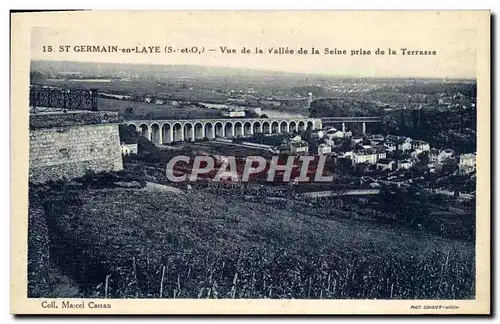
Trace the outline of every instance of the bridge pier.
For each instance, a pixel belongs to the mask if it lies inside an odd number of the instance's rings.
[[[163,133],[160,128],[159,133],[159,143],[157,144],[163,145]]]
[[[152,134],[150,127],[145,127],[147,128],[142,128],[141,131],[141,135],[143,136],[150,141],[151,141],[152,137],[151,139],[151,132]]]
[[[203,125],[196,123],[193,128],[194,128],[193,133],[194,131],[194,140],[198,140],[202,139],[206,137],[205,128]]]
[[[168,142],[169,144],[173,142],[174,140],[174,138],[173,127],[170,127],[169,130],[169,142]]]
[[[192,124],[188,124],[184,126],[184,140],[190,142],[195,140],[195,136],[194,127]]]
[[[233,126],[231,124],[231,127],[227,128],[225,132],[225,137],[227,137],[231,138],[235,137],[235,130]]]

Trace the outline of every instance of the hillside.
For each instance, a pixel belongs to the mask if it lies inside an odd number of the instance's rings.
[[[474,244],[470,242],[451,240],[427,233],[365,221],[360,213],[344,208],[286,199],[239,194],[234,189],[222,194],[207,189],[180,193],[162,190],[161,186],[138,189],[110,188],[92,189],[73,185],[41,191],[36,194],[42,196],[51,239],[51,259],[59,265],[61,273],[78,283],[78,297],[103,297],[106,277],[109,285],[108,297],[123,298],[311,298],[430,299],[434,298],[465,299],[474,298]]]
[[[66,73],[73,72],[88,76],[94,76],[99,75],[106,76],[117,75],[122,76],[140,75],[144,77],[170,79],[224,79],[228,78],[255,79],[264,81],[268,79],[278,79],[282,78],[288,80],[299,79],[303,80],[307,77],[319,77],[306,74],[272,71],[244,68],[238,68],[211,66],[185,65],[170,65],[136,64],[104,63],[77,62],[67,61],[37,61],[31,61],[31,70],[46,73]]]

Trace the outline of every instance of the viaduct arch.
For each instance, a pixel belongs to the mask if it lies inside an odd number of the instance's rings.
[[[259,133],[266,134],[291,133],[309,130],[322,129],[322,119],[314,118],[296,118],[286,119],[268,118],[264,119],[256,118],[243,118],[241,119],[210,119],[188,120],[149,120],[127,121],[124,123],[135,130],[155,144],[169,144],[174,142],[193,141],[206,139],[212,140],[216,138],[231,138],[241,136],[249,136]]]

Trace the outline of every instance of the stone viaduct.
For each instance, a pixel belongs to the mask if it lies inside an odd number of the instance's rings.
[[[167,144],[180,141],[190,141],[201,140],[205,138],[211,140],[217,137],[225,138],[229,138],[241,136],[249,136],[258,133],[266,134],[279,133],[289,133],[320,129],[322,128],[322,120],[318,118],[297,117],[295,118],[241,118],[227,119],[229,118],[174,120],[134,120],[123,122],[125,123],[156,144]]]

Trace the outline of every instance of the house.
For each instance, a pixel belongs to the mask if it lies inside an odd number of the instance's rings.
[[[450,149],[446,149],[442,151],[441,151],[434,149],[430,149],[429,152],[429,163],[432,163],[437,164],[441,163],[445,160],[452,157],[454,153],[454,151]]]
[[[436,149],[430,149],[429,152],[428,156],[429,160],[429,163],[434,164],[439,162],[439,157],[440,151]]]
[[[469,154],[464,154],[460,155],[459,166],[459,170],[460,174],[467,174],[472,172],[476,170],[476,154],[474,153],[467,153]]]
[[[145,97],[144,100],[145,103],[151,103],[152,102],[152,98],[150,97]]]
[[[387,156],[386,150],[385,146],[381,145],[374,145],[370,147],[372,148],[371,149],[375,151],[378,155],[378,159],[385,159]]]
[[[393,135],[388,135],[385,137],[385,141],[391,142],[395,142],[402,141],[406,139],[406,137]]]
[[[411,152],[410,153],[411,158],[415,160],[418,160],[419,155],[424,152],[418,149],[416,150],[414,150]]]
[[[363,138],[358,136],[355,136],[351,138],[351,142],[354,144],[359,144],[363,143]]]
[[[396,164],[397,163],[392,160],[387,159],[383,158],[385,159],[379,159],[379,161],[377,163],[377,169],[382,170],[387,170],[391,171],[395,169]]]
[[[333,127],[329,127],[331,128],[325,129],[324,130],[327,135],[332,134],[338,131],[337,130],[337,129]]]
[[[442,151],[441,150],[439,157],[441,162],[442,161],[443,161],[449,158],[450,158],[454,155],[454,151],[451,149],[446,149]]]
[[[397,150],[402,151],[408,151],[412,149],[412,140],[409,138],[407,138],[407,139],[396,142],[397,148]]]
[[[393,147],[395,146],[397,150],[404,151],[406,151],[411,150],[412,146],[412,139],[408,137],[399,136],[391,135],[387,135],[385,139],[386,144],[388,144],[388,148],[390,151],[394,151]],[[390,145],[390,150],[389,148]]]
[[[412,142],[412,151],[410,154],[413,159],[417,160],[420,154],[424,153],[425,152],[430,152],[430,146],[427,142],[419,140],[415,140],[413,141]]]
[[[326,144],[320,144],[318,147],[318,155],[323,155],[330,154],[331,152],[331,146]]]
[[[379,134],[375,134],[368,137],[368,141],[370,142],[370,145],[379,145],[383,143],[384,141],[384,136]]]
[[[164,100],[158,99],[156,99],[155,102],[155,104],[159,105],[163,105],[164,104]]]
[[[293,155],[299,155],[308,154],[309,150],[309,146],[308,142],[303,140],[300,135],[298,135],[288,140],[284,140],[280,148],[280,152],[283,153],[287,153]]]
[[[409,160],[401,160],[403,161],[398,161],[397,166],[398,169],[410,169],[412,167],[413,163]]]
[[[387,151],[392,152],[396,150],[397,148],[396,144],[394,142],[390,141],[386,141],[383,145]]]
[[[325,136],[329,138],[329,139],[342,138],[346,137],[346,134],[343,132],[332,127],[325,132]]]
[[[351,159],[352,161],[353,152],[354,151],[347,151],[343,153],[342,158],[344,158]]]
[[[316,137],[320,139],[324,137],[325,136],[325,132],[322,130],[320,130],[316,133],[313,132],[311,135],[314,137]]]
[[[374,134],[372,135],[371,135],[367,138],[370,140],[381,142],[383,142],[385,139],[383,135],[379,134]]]
[[[337,131],[331,135],[331,138],[341,138],[348,137],[351,135],[346,134],[348,132]],[[350,134],[350,132],[348,133]]]
[[[324,140],[326,142],[324,143],[332,147],[336,145],[334,140],[328,139],[328,138]]]
[[[372,149],[368,149],[364,150],[361,150],[357,152],[352,152],[351,158],[353,166],[354,165],[362,163],[372,164],[376,164],[378,160],[378,152]]]
[[[293,155],[307,154],[309,151],[309,146],[307,142],[305,141],[297,142],[294,141],[290,142],[290,153]]]
[[[137,143],[133,144],[128,144],[122,143],[121,146],[121,153],[123,156],[127,156],[131,154],[137,154],[138,149],[138,145]]]
[[[412,146],[413,150],[417,150],[421,153],[425,151],[429,151],[430,150],[430,146],[427,142],[419,140],[415,140],[412,142]]]
[[[237,117],[245,117],[245,111],[232,110],[228,111],[227,110],[222,112],[222,116],[227,117],[232,117],[230,118]]]

